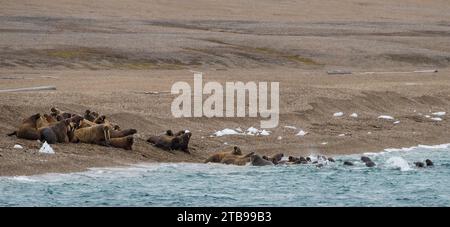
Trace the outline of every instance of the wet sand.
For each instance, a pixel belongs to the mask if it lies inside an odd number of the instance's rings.
[[[136,1],[114,1],[90,3],[86,1],[46,1],[39,3],[21,4],[7,0],[0,11],[0,89],[53,85],[57,87],[56,91],[0,93],[0,175],[27,175],[51,172],[65,172],[80,171],[90,167],[113,166],[141,162],[202,162],[210,153],[235,145],[240,146],[244,152],[255,152],[268,155],[281,152],[287,155],[307,155],[313,153],[330,155],[380,151],[389,147],[406,147],[415,145],[448,143],[450,125],[445,115],[442,121],[434,121],[424,116],[439,111],[449,112],[450,95],[450,17],[447,13],[450,6],[444,1],[398,1],[394,3],[387,1],[340,1],[339,5],[328,1],[309,3],[305,1],[260,1],[241,3],[237,1],[192,1],[188,3],[151,1],[147,4]],[[280,82],[280,125],[268,136],[237,136],[209,137],[216,131],[226,128],[239,128],[259,127],[259,118],[173,118],[170,112],[170,104],[175,96],[167,93],[175,81],[192,82],[193,76],[190,70],[203,71],[205,81],[275,81]],[[38,154],[40,143],[5,136],[15,129],[23,118],[38,112],[47,113],[52,106],[80,114],[86,109],[101,112],[125,128],[134,128],[138,130],[133,151],[83,144],[54,144],[55,155]],[[148,136],[161,133],[170,128],[174,130],[189,129],[193,134],[191,155],[180,152],[171,153],[154,148],[145,142]],[[439,73],[391,73],[359,74],[368,71],[387,72],[410,71],[437,68]],[[343,69],[355,72],[351,75],[327,75],[326,70]],[[378,115],[390,115],[401,123],[378,119]],[[309,133],[305,137],[296,136],[300,128]],[[342,118],[333,117],[333,112],[345,112]],[[11,148],[16,144],[24,145],[22,150]],[[348,116],[354,112],[358,114],[358,119]],[[157,94],[143,94],[150,91],[164,92]],[[283,126],[296,126],[296,131]]]

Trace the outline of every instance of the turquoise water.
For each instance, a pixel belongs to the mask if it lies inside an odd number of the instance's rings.
[[[378,154],[367,154],[378,165],[374,168],[367,168],[359,161],[360,155],[341,156],[336,158],[336,163],[330,163],[321,169],[311,165],[300,165],[265,167],[243,166],[228,166],[216,164],[165,163],[136,165],[124,168],[97,168],[84,172],[68,174],[49,174],[23,177],[0,177],[0,206],[450,206],[450,144],[437,146],[422,146],[405,149],[390,149]],[[422,161],[428,158],[434,161],[435,167],[419,169],[414,166],[413,161]],[[355,165],[350,167],[341,165],[344,160],[353,160]]]

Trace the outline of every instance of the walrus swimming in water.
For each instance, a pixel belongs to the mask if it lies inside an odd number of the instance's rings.
[[[237,155],[229,154],[225,156],[224,157],[220,163],[224,164],[241,165],[245,165],[251,161],[251,156],[254,155],[254,151],[250,153],[245,155]]]
[[[231,154],[232,155],[242,155],[242,152],[240,148],[236,146],[234,146],[232,151],[223,151],[217,152],[212,155],[205,160],[204,163],[210,163],[208,162],[215,163],[220,163],[224,158],[226,156]]]
[[[125,137],[115,138],[111,138],[109,141],[109,145],[113,147],[120,148],[122,148],[126,150],[132,150],[132,147],[134,140],[133,136],[127,136]]]
[[[434,166],[434,164],[430,159],[426,159],[425,162],[427,166]]]
[[[274,164],[270,161],[268,161],[264,159],[260,156],[256,154],[254,154],[250,156],[250,159],[251,165],[257,166],[261,166],[272,165]]]
[[[21,125],[20,125],[18,130],[8,134],[6,135],[11,136],[15,135],[19,138],[33,140],[37,140],[40,138],[39,133],[37,129],[37,122],[40,118],[42,116],[38,113],[31,116],[23,120]]]
[[[111,127],[108,125],[102,124],[98,124],[100,125],[95,125],[91,127],[81,128],[77,129],[74,133],[73,142],[77,143],[78,142],[95,144],[106,145],[109,143],[110,139],[110,135]]]
[[[342,164],[349,166],[353,166],[354,164],[350,161],[344,161],[344,163]]]

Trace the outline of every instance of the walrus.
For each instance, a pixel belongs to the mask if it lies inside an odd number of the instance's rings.
[[[434,166],[434,164],[430,159],[426,159],[425,162],[427,166]]]
[[[329,157],[328,160],[330,162],[335,162],[335,160],[331,157]]]
[[[45,141],[50,144],[59,143],[64,143],[69,142],[69,138],[68,133],[70,129],[70,125],[71,121],[70,119],[65,119],[65,120],[55,123],[52,124],[48,126],[39,128],[40,139],[43,143]]]
[[[171,136],[164,134],[163,135],[157,136],[152,136],[146,141],[148,142],[159,148],[170,151],[173,150],[175,150],[180,142],[180,138],[179,137]]]
[[[40,118],[42,116],[38,113],[37,113],[23,120],[21,125],[20,125],[18,130],[8,134],[6,135],[11,136],[15,135],[19,138],[33,140],[37,140],[40,138],[39,133],[37,129],[37,122]]]
[[[422,168],[426,165],[422,162],[414,162],[415,166],[419,168]]]
[[[137,134],[137,130],[135,129],[127,129],[125,130],[111,130],[110,133],[111,138],[117,138],[124,137],[135,134],[136,132]]]
[[[58,120],[58,121],[63,120],[69,118],[71,118],[73,114],[66,112],[63,111],[55,107],[53,107],[49,110],[51,110],[51,116],[52,116]]]
[[[369,157],[365,156],[362,156],[361,159],[361,161],[365,163],[371,161],[372,161]]]
[[[99,124],[91,127],[81,128],[75,130],[74,135],[72,142],[78,143],[78,142],[95,144],[104,145],[108,145],[108,144],[110,140],[110,135],[111,127],[108,125],[103,124]]]
[[[115,138],[111,138],[109,141],[109,145],[113,147],[120,148],[122,148],[126,150],[132,150],[132,147],[134,140],[133,136],[124,136],[126,137]]]
[[[205,160],[204,163],[208,163],[210,162],[215,163],[219,163],[223,160],[225,156],[232,154],[233,155],[242,155],[242,152],[240,148],[236,146],[234,146],[232,151],[225,151],[217,152],[212,155]]]
[[[104,115],[102,115],[98,117],[93,120],[93,122],[97,124],[101,124],[105,123],[106,116]]]
[[[350,161],[344,161],[344,163],[342,164],[349,166],[353,166],[354,164]]]
[[[250,157],[255,154],[252,151],[251,153],[244,155],[237,155],[229,154],[224,157],[220,163],[225,164],[242,165],[240,166],[245,165],[251,161]]]
[[[283,153],[279,153],[274,155],[270,157],[269,158],[269,162],[270,160],[273,164],[277,165],[281,160],[284,156],[284,154]]]
[[[371,160],[366,162],[365,161],[365,165],[368,167],[374,167],[376,164],[372,161]]]
[[[86,109],[84,116],[83,115],[84,119],[85,119],[91,122],[92,122],[100,115],[98,114],[99,113],[93,112],[88,109],[87,111]]]
[[[309,162],[311,162],[311,158],[310,157],[306,157],[306,161]]]
[[[179,133],[175,134],[178,139],[179,137],[179,142],[175,144],[174,149],[179,150],[180,150],[189,154],[190,154],[189,147],[189,142],[192,135],[192,133],[190,132],[184,132],[183,130],[183,133]]]
[[[301,160],[299,159],[304,157],[302,157],[298,158],[293,156],[289,156],[288,159],[289,162],[291,162],[295,163]]]
[[[250,156],[250,159],[251,165],[256,166],[260,166],[275,165],[270,161],[264,160],[262,157],[256,154],[254,154]]]
[[[301,156],[298,158],[297,159],[294,163],[297,164],[307,164],[308,163],[307,159]]]

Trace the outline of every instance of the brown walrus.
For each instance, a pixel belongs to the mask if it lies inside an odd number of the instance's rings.
[[[64,143],[69,142],[69,138],[68,134],[70,130],[70,126],[71,120],[69,119],[65,119],[65,120],[54,123],[48,126],[39,128],[40,139],[43,143],[45,141],[50,144],[59,143]]]
[[[55,107],[53,107],[49,110],[51,110],[51,116],[52,116],[58,120],[58,121],[63,120],[69,118],[71,118],[73,114],[66,112],[63,111]]]
[[[134,140],[133,136],[127,136],[125,137],[115,138],[111,138],[109,141],[109,145],[113,147],[120,148],[122,148],[126,150],[132,150],[132,147]]]
[[[137,130],[135,129],[127,129],[125,130],[111,130],[110,134],[111,138],[117,138],[124,137],[135,134],[136,132],[137,134]]]
[[[180,150],[190,154],[189,147],[188,149],[190,139],[192,135],[192,133],[191,132],[187,132],[183,130],[184,131],[179,131],[176,135],[175,133],[175,137],[179,138],[179,141],[176,145],[175,143],[174,149],[176,150]]]
[[[99,115],[98,113],[90,111],[91,110],[86,110],[84,116],[83,115],[84,119],[85,119],[91,122],[93,122]]]
[[[110,139],[110,135],[111,127],[108,125],[102,124],[98,124],[100,125],[95,125],[91,127],[81,128],[75,130],[72,141],[73,142],[77,143],[78,142],[95,144],[106,145],[109,143]]]
[[[264,159],[260,156],[256,154],[254,154],[250,156],[250,159],[251,165],[258,166],[275,165],[272,162]]]
[[[237,155],[229,154],[225,156],[224,157],[220,163],[225,164],[241,165],[245,165],[251,161],[251,156],[254,155],[254,152],[252,152],[246,155]]]
[[[174,133],[170,130],[167,130],[166,133],[158,136],[152,136],[146,141],[148,142],[159,148],[170,151],[175,150],[180,150],[189,153],[188,144],[190,140],[190,138],[192,134],[189,132],[181,131],[176,134],[172,134]]]
[[[21,125],[20,125],[18,130],[8,134],[6,135],[11,136],[15,135],[19,138],[33,140],[37,140],[40,138],[39,133],[37,129],[37,122],[38,120],[42,120],[40,115],[39,113],[31,116],[23,120]]]
[[[231,154],[232,155],[242,155],[242,152],[240,148],[236,146],[234,146],[232,151],[225,151],[217,152],[212,155],[206,159],[204,163],[210,163],[208,162],[216,163],[220,163],[226,156]]]

